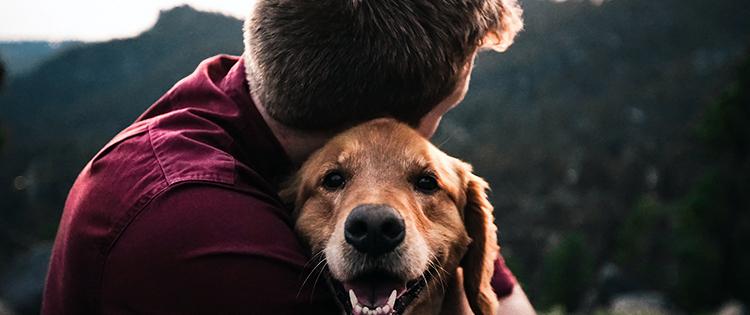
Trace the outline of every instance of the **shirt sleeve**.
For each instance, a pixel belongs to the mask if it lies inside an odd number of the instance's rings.
[[[109,253],[102,278],[102,314],[160,313],[164,314],[335,314],[338,309],[324,279],[313,273],[305,283],[305,277],[312,271],[305,267],[307,260],[302,247],[295,235],[285,210],[251,194],[205,184],[190,184],[176,187],[155,198],[125,230]]]
[[[504,258],[499,254],[495,264],[494,273],[491,282],[491,284],[497,296],[501,299],[508,296],[512,293],[514,287],[517,281],[515,277],[506,265]]]

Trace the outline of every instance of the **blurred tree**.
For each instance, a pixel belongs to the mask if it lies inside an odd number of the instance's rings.
[[[544,257],[544,262],[541,273],[543,283],[541,289],[541,294],[537,306],[544,309],[562,304],[566,311],[572,312],[578,308],[592,279],[594,271],[594,262],[587,243],[582,234],[573,232],[564,236],[562,240]]]
[[[750,175],[750,94],[750,53],[739,66],[737,81],[733,82],[715,104],[707,109],[697,128],[697,134],[705,161],[704,172],[686,195],[675,202],[665,204],[652,196],[645,196],[631,213],[620,230],[617,254],[617,261],[646,288],[667,291],[678,306],[691,312],[708,310],[729,299],[737,299],[750,304],[750,253],[745,249],[750,242]]]
[[[637,286],[655,289],[664,289],[662,284],[667,281],[665,277],[669,274],[664,272],[671,260],[671,256],[669,252],[671,241],[670,237],[665,237],[667,231],[671,231],[670,218],[672,210],[669,206],[663,204],[655,197],[650,195],[641,198],[626,219],[618,234],[618,245],[615,254],[615,261],[625,269]],[[658,269],[653,266],[660,266]]]
[[[675,294],[687,307],[695,307],[704,302],[718,302],[722,299],[739,299],[746,303],[750,302],[750,253],[746,250],[750,240],[750,186],[750,77],[750,52],[739,67],[737,80],[732,83],[716,104],[709,108],[698,128],[698,134],[707,149],[707,153],[712,160],[708,172],[685,199],[676,219],[676,236],[687,241],[675,249],[679,262]],[[701,302],[700,294],[708,294]]]

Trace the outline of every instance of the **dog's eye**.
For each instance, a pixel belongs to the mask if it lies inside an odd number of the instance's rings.
[[[439,187],[437,180],[433,175],[427,174],[418,176],[414,184],[416,189],[422,192],[427,193],[432,193],[436,191]]]
[[[341,188],[345,185],[346,180],[343,174],[337,171],[332,171],[325,176],[323,180],[322,184],[326,189],[331,190],[336,190]]]

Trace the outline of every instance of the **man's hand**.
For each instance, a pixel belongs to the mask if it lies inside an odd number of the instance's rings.
[[[528,299],[528,298],[523,290],[520,285],[516,284],[513,289],[512,293],[508,296],[499,299],[499,306],[497,314],[530,315],[537,314]]]
[[[448,280],[441,315],[468,315],[473,314],[470,308],[463,286],[463,269],[458,267],[453,278]]]
[[[463,288],[463,268],[458,268],[454,277],[449,283],[446,293],[441,314],[446,315],[472,315],[473,313],[470,307]],[[536,313],[520,285],[516,284],[513,289],[512,293],[508,296],[499,299],[499,306],[497,314],[530,315],[535,315]]]

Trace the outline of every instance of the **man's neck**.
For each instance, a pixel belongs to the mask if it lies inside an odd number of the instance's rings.
[[[330,133],[305,131],[291,128],[279,122],[270,116],[265,108],[257,99],[254,95],[251,95],[253,102],[267,125],[271,130],[291,161],[295,169],[300,167],[303,162],[316,150],[324,145],[332,136]]]

